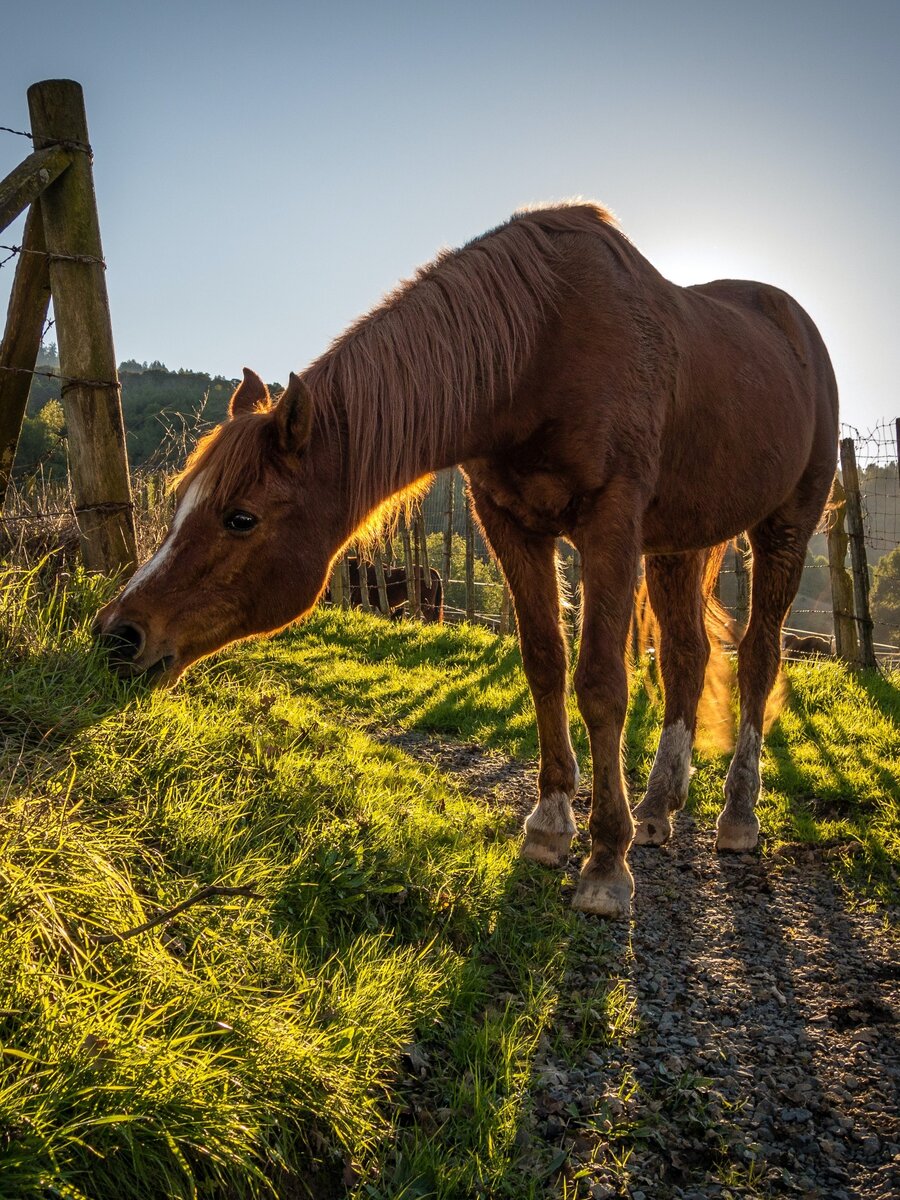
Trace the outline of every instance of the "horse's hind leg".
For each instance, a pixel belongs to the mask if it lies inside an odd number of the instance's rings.
[[[500,562],[515,601],[523,663],[535,706],[540,745],[539,803],[526,819],[522,856],[552,867],[564,864],[576,829],[571,801],[578,787],[578,771],[570,736],[566,699],[567,683],[567,651],[560,624],[560,602],[554,538],[526,533],[472,483],[471,488],[476,510],[488,540]]]
[[[664,686],[665,704],[663,728],[644,798],[634,811],[636,823],[635,843],[661,846],[671,835],[670,813],[683,807],[687,797],[697,711],[710,649],[704,621],[702,584],[706,552],[700,551],[685,554],[646,556],[645,567],[649,598],[660,629],[660,644],[657,648]]]
[[[766,701],[777,677],[781,656],[781,628],[800,583],[808,539],[816,521],[797,523],[782,514],[775,514],[747,532],[753,553],[750,621],[738,650],[738,675],[741,711],[737,745],[725,782],[725,804],[717,823],[717,849],[728,851],[751,851],[757,846],[760,823],[754,811],[760,790],[760,759]]]

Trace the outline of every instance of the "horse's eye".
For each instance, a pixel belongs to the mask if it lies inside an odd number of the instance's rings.
[[[246,533],[253,529],[258,522],[258,518],[254,515],[244,510],[235,510],[226,514],[224,520],[224,525],[227,530],[238,533]]]

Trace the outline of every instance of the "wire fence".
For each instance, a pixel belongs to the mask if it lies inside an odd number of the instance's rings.
[[[894,550],[900,543],[900,467],[898,463],[898,439],[900,435],[900,419],[894,422],[882,421],[865,434],[848,424],[842,427],[843,436],[853,437],[857,464],[859,470],[865,538],[866,545],[879,557]]]
[[[843,560],[836,565],[833,540],[823,530],[812,539],[797,597],[788,618],[788,628],[799,634],[831,637],[840,618],[852,620],[886,656],[896,655],[900,636],[900,421],[882,421],[866,434],[845,424],[841,435],[853,438],[859,477],[858,495],[866,580],[859,588],[859,546],[852,547],[857,603],[837,601],[835,571],[847,571]],[[419,591],[432,571],[441,576],[446,620],[476,620],[505,631],[510,625],[511,604],[503,577],[469,511],[459,470],[442,472],[421,503],[419,511],[377,555],[388,566],[404,571],[418,581],[409,591],[409,608],[414,614],[421,609]],[[89,510],[134,508],[142,551],[146,555],[168,519],[168,502],[152,465],[136,474],[134,502],[75,507],[68,484],[62,488],[47,474],[51,459],[65,442],[64,429],[26,476],[17,475],[0,519],[0,551],[23,550],[32,542],[48,550],[53,539],[76,546],[79,518]],[[752,566],[746,539],[738,538],[728,550],[718,585],[719,600],[742,624],[748,617],[752,594]],[[33,369],[0,364],[0,371],[58,381],[62,397],[72,387],[119,389],[116,379],[81,379],[36,365]],[[0,269],[28,254],[106,268],[99,255],[56,253],[14,242],[0,244]],[[562,579],[568,586],[571,613],[576,611],[581,569],[577,553],[564,541],[558,543]],[[3,125],[0,132],[34,141],[32,132]],[[55,322],[47,315],[41,342]],[[78,142],[71,147],[91,154],[89,144]],[[867,609],[869,589],[872,593],[872,613]]]
[[[455,469],[439,473],[415,511],[402,519],[376,552],[366,551],[369,563],[377,556],[385,568],[420,576],[420,589],[433,571],[440,576],[443,592],[443,618],[450,622],[470,620],[504,632],[514,629],[514,613],[503,575],[471,514],[462,473]],[[78,514],[65,478],[46,471],[46,461],[65,443],[64,431],[27,475],[16,475],[0,520],[0,555],[18,554],[33,559],[59,546],[76,555]],[[812,538],[797,597],[786,622],[787,641],[801,639],[798,655],[831,647],[836,622],[833,583],[834,552],[824,531]],[[862,442],[866,546],[896,552],[900,487],[895,448],[886,443],[883,436]],[[133,499],[140,559],[150,555],[163,537],[174,508],[164,472],[151,464],[133,471]],[[873,581],[875,650],[880,661],[892,662],[900,656],[900,569],[896,578],[881,577],[879,570],[886,554],[869,565]],[[718,585],[718,599],[741,625],[748,619],[752,589],[752,564],[747,541],[741,536],[727,550]],[[577,625],[581,565],[576,551],[562,539],[557,546],[569,621]],[[394,617],[417,612],[413,587],[393,609]],[[359,584],[347,591],[344,603],[360,603]],[[172,430],[172,437],[185,446],[190,440],[185,430]],[[379,599],[373,582],[369,603],[377,612]],[[430,610],[419,604],[427,619]]]

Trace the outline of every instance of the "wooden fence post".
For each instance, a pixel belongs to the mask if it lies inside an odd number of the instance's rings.
[[[9,302],[7,322],[0,350],[0,365],[10,370],[0,370],[0,512],[2,512],[32,380],[31,372],[36,364],[50,299],[50,281],[40,213],[33,205],[27,216],[22,243],[22,252],[17,265]]]
[[[348,558],[346,552],[342,554],[340,562],[340,571],[342,595],[341,603],[343,608],[348,609],[352,606],[352,591],[349,564]]]
[[[58,144],[34,152],[0,182],[0,231],[4,230],[23,211],[39,197],[46,187],[68,168],[73,158],[73,152]]]
[[[571,594],[571,614],[572,638],[578,637],[580,626],[581,600],[581,581],[582,571],[580,554],[577,548],[573,546],[572,552],[570,582]]]
[[[465,602],[466,620],[474,622],[476,613],[474,567],[474,547],[475,543],[474,524],[471,508],[471,500],[466,504],[465,523]]]
[[[744,628],[748,622],[750,603],[750,581],[746,556],[749,549],[749,545],[746,534],[742,533],[736,537],[733,544],[736,594],[735,605],[736,623]]]
[[[846,558],[848,547],[848,537],[844,527],[845,519],[845,492],[840,480],[836,474],[832,489],[827,538],[835,644],[835,650],[837,657],[851,663],[857,663],[859,659],[858,643],[853,612],[853,584],[846,567]]]
[[[422,538],[421,539],[419,513],[413,517],[412,530],[415,607],[415,616],[421,616],[422,612],[423,551]]]
[[[430,569],[430,563],[427,542],[427,533],[424,512],[421,508],[416,517],[416,529],[418,534],[422,549],[421,563],[426,580]]]
[[[853,574],[854,609],[857,628],[859,666],[866,668],[877,667],[873,642],[873,624],[869,608],[869,581],[861,498],[853,438],[843,438],[840,443],[840,456],[846,503],[847,525]]]
[[[414,566],[410,534],[405,514],[400,525],[401,538],[403,549],[407,587],[408,615],[413,617],[418,615],[416,603],[416,593],[414,573]]]
[[[329,588],[332,605],[342,607],[344,606],[344,599],[343,576],[341,566],[341,559],[337,559],[333,565]]]
[[[445,597],[452,573],[452,548],[454,497],[456,478],[456,468],[452,468],[446,472],[446,480],[447,484],[444,512],[442,559],[442,574]]]
[[[372,609],[370,598],[368,580],[368,562],[359,550],[357,550],[357,561],[360,592],[360,608],[366,612],[370,612]]]
[[[508,584],[504,578],[502,590],[499,629],[500,635],[508,635],[511,631],[511,596]]]
[[[83,556],[87,568],[108,572],[133,568],[136,556],[134,521],[120,397],[93,179],[82,88],[70,80],[50,80],[34,84],[27,90],[31,125],[36,150],[60,144],[74,153],[71,164],[43,192],[38,203],[43,223],[56,322],[71,474]]]
[[[379,546],[374,556],[375,562],[375,570],[379,601],[380,608],[383,615],[388,618],[390,617],[390,607],[387,594],[387,585],[382,552],[382,547]]]

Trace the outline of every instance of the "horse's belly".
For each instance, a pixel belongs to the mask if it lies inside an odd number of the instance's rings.
[[[730,470],[713,470],[698,463],[696,470],[674,480],[661,479],[655,495],[645,511],[643,521],[643,542],[646,553],[676,553],[705,548],[729,539],[753,527],[776,510],[794,491],[806,465],[806,459],[799,455],[791,461],[769,461],[766,472],[756,472],[736,458]]]

